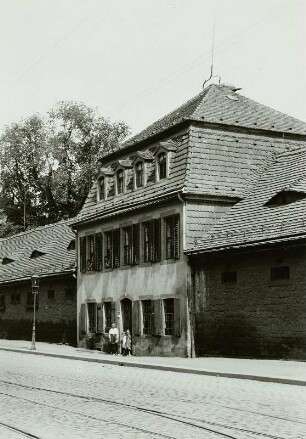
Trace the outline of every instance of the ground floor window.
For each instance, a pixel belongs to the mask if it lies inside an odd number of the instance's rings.
[[[27,299],[26,308],[30,310],[32,310],[34,307],[34,294],[32,292],[28,292],[27,295]],[[36,298],[36,311],[38,308],[39,294],[35,294]]]
[[[142,330],[143,334],[152,334],[153,332],[153,316],[154,318],[153,309],[153,305],[152,300],[143,300],[142,303],[142,320],[143,326]]]
[[[97,328],[97,304],[93,302],[94,303],[89,303],[87,304],[88,316],[88,331],[91,333],[95,333]]]
[[[173,335],[174,333],[174,299],[164,299],[163,303],[164,307],[164,312],[165,324],[164,329],[165,327],[165,335]]]

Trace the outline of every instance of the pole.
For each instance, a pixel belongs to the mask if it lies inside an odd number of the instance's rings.
[[[36,310],[36,295],[37,293],[33,291],[34,297],[34,305],[33,320],[32,337],[31,350],[36,350],[35,341],[35,320],[36,314],[35,316]]]

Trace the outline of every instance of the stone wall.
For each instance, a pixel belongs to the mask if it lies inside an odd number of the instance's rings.
[[[279,248],[272,250],[227,255],[192,259],[195,268],[193,276],[193,290],[195,319],[194,323],[196,355],[216,355],[273,358],[306,358],[306,272],[305,268],[306,256],[305,246],[298,248]],[[271,267],[290,266],[290,278],[281,280],[271,280]],[[237,272],[237,282],[222,282],[222,276],[223,272]]]
[[[36,340],[41,341],[59,343],[68,343],[71,345],[76,345],[77,334],[76,311],[77,307],[76,292],[76,280],[71,276],[60,279],[48,279],[40,281],[38,300],[38,305],[36,313]],[[2,286],[0,292],[5,298],[5,308],[0,310],[0,338],[31,340],[33,316],[33,307],[29,306],[27,302],[27,296],[31,289],[31,285],[29,281],[27,282],[20,282],[4,287]],[[50,298],[53,294],[48,295],[48,291],[54,291],[54,297]]]

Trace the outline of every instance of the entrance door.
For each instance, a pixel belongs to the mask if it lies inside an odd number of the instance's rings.
[[[121,300],[121,309],[122,319],[123,331],[125,331],[129,329],[132,334],[132,302],[130,299],[126,298],[125,298]]]

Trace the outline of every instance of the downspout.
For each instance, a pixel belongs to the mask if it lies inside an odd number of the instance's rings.
[[[192,290],[191,285],[191,279],[187,256],[186,255],[187,267],[187,274],[186,297],[186,348],[187,346],[186,353],[188,358],[192,358],[195,356],[194,351],[194,346],[193,323],[193,311],[192,313],[193,307],[191,297]],[[186,217],[187,201],[183,199],[179,191],[177,194],[179,200],[182,204],[182,243],[183,251],[187,250],[186,249]]]

